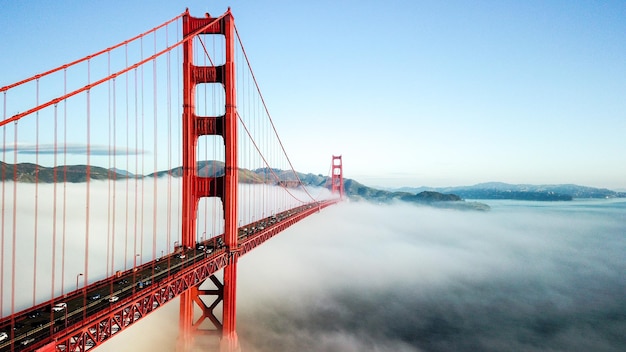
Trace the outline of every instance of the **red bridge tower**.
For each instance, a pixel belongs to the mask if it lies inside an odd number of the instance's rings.
[[[183,152],[182,227],[182,247],[192,247],[196,245],[197,211],[200,197],[220,197],[224,212],[224,241],[228,256],[228,265],[224,268],[223,283],[219,282],[218,278],[211,276],[211,280],[217,288],[213,290],[200,290],[200,284],[181,294],[179,323],[180,329],[177,348],[182,351],[190,350],[195,335],[221,334],[220,351],[239,351],[238,339],[235,329],[236,305],[236,280],[238,253],[237,232],[237,198],[238,176],[237,149],[237,122],[235,80],[235,42],[234,19],[229,9],[224,15],[218,18],[211,18],[207,13],[205,18],[195,18],[190,16],[187,10],[183,17],[183,35],[185,41],[183,45],[183,125],[182,148]],[[214,135],[222,136],[225,147],[225,175],[218,177],[198,177],[196,151],[199,136]],[[225,64],[220,66],[196,66],[193,62],[193,37],[206,34],[224,35],[225,39]],[[195,91],[197,84],[221,83],[225,91],[225,116],[196,116]],[[214,324],[216,330],[200,330],[200,324],[207,318]],[[215,295],[215,301],[209,307],[199,296]],[[221,301],[223,310],[221,323],[213,311]],[[194,322],[194,302],[201,308],[202,316]]]
[[[342,156],[336,156],[332,155],[332,162],[331,193],[339,193],[340,197],[343,198],[344,194],[343,174],[342,171]]]

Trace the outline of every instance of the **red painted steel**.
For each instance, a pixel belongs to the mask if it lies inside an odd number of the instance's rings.
[[[237,123],[235,73],[235,44],[234,19],[229,9],[220,19],[211,18],[208,14],[206,18],[193,18],[186,12],[183,16],[183,35],[185,39],[201,34],[220,34],[225,36],[225,64],[221,66],[196,66],[193,62],[193,40],[186,40],[183,45],[183,193],[182,247],[192,248],[196,243],[196,226],[198,203],[201,197],[220,197],[224,211],[224,239],[229,263],[224,270],[221,299],[223,304],[222,324],[210,319],[222,333],[222,349],[227,351],[238,350],[238,341],[235,329],[236,315],[236,279],[238,251],[237,208],[238,173],[237,152]],[[198,138],[203,135],[222,135],[225,146],[225,176],[206,178],[197,176],[197,163],[196,150]],[[195,90],[197,85],[204,83],[221,83],[225,91],[225,115],[216,117],[196,116],[195,111]],[[182,336],[179,340],[179,349],[186,349],[192,339],[193,301],[197,300],[198,290],[183,294],[180,305],[180,328]],[[205,26],[206,30],[197,30]]]
[[[238,349],[238,341],[236,331],[236,287],[238,252],[238,219],[237,208],[238,192],[237,133],[237,124],[238,124],[236,107],[235,46],[234,19],[229,9],[224,18],[224,30],[226,49],[225,74],[225,137],[225,191],[224,208],[225,222],[224,237],[227,250],[229,254],[230,263],[224,270],[222,338],[222,351],[234,351]]]
[[[221,251],[214,254],[210,259],[192,264],[166,280],[157,283],[139,292],[129,300],[124,300],[118,306],[113,306],[111,311],[106,310],[90,316],[75,329],[63,332],[56,339],[57,350],[84,351],[99,345],[115,334],[123,330],[176,297],[181,295],[181,300],[189,299],[193,303],[192,289],[226,266],[228,262],[225,251]],[[192,336],[189,330],[185,331],[183,337],[191,342]],[[193,308],[193,304],[189,304],[189,308]]]
[[[342,156],[336,156],[332,155],[331,190],[332,193],[338,193],[342,199],[344,195],[344,188],[342,166]]]
[[[56,346],[54,342],[51,342],[46,345],[38,349],[37,348],[37,352],[55,352],[56,348]]]
[[[193,345],[192,327],[193,311],[193,299],[194,297],[191,291],[187,290],[182,292],[180,296],[179,325],[179,330],[177,338],[176,350],[181,352],[189,351]]]

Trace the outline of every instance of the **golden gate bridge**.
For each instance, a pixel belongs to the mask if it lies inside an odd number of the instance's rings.
[[[317,187],[306,187],[286,153],[261,92],[230,10],[218,17],[192,17],[188,11],[141,34],[96,53],[1,88],[2,176],[0,267],[0,351],[86,351],[99,346],[175,298],[180,298],[179,333],[176,350],[188,351],[201,336],[216,336],[222,351],[240,350],[236,329],[236,291],[238,259],[277,234],[301,220],[343,199],[342,159],[333,155],[327,177],[317,177]]]

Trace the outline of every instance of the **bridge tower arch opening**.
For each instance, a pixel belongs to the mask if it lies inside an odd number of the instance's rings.
[[[182,236],[181,245],[188,248],[195,247],[197,239],[197,217],[199,200],[203,197],[219,197],[223,206],[224,222],[224,244],[227,252],[228,263],[224,269],[222,282],[215,276],[209,277],[216,289],[201,289],[202,283],[181,294],[180,301],[179,335],[176,348],[181,351],[191,350],[196,335],[221,334],[220,351],[236,351],[240,349],[235,327],[236,307],[236,283],[238,254],[237,231],[238,218],[237,209],[238,167],[237,156],[237,129],[235,59],[235,38],[234,19],[229,9],[225,14],[217,18],[213,18],[208,14],[201,18],[191,17],[187,9],[183,16],[183,82],[182,151],[183,155],[182,176]],[[221,136],[224,142],[224,176],[198,177],[197,149],[198,138],[203,136]],[[194,64],[194,37],[202,35],[220,35],[224,37],[225,53],[225,63],[214,66],[201,66]],[[201,84],[221,84],[224,89],[224,114],[219,116],[201,116],[197,114],[195,97],[196,87]],[[215,328],[209,331],[201,329],[200,325],[207,318]],[[194,305],[200,306],[201,317],[194,322]],[[207,305],[202,296],[215,296],[213,304]],[[219,306],[223,307],[220,315],[213,312]],[[221,321],[216,317],[221,315]]]

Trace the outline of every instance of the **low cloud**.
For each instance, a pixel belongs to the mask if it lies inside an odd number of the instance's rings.
[[[8,146],[4,148],[0,148],[0,152],[3,151],[7,153],[17,151],[18,154],[31,155],[39,154],[42,155],[66,154],[73,155],[86,155],[88,154],[101,156],[104,155],[139,155],[146,154],[145,151],[132,148],[114,148],[104,145],[90,145],[89,148],[85,145],[59,143],[58,145],[48,144],[41,144],[37,145],[31,144],[20,144],[16,147],[12,146]]]
[[[591,206],[591,201],[560,203],[501,202],[489,212],[466,212],[400,204],[380,206],[366,203],[342,203],[325,209],[293,226],[239,260],[237,329],[244,352],[285,351],[392,351],[396,352],[439,351],[622,351],[626,346],[626,262],[623,258],[626,248],[624,212],[626,204],[617,202]],[[103,351],[117,351],[133,344],[135,350],[174,351],[178,334],[178,300],[175,300],[97,349]],[[178,229],[177,219],[171,225]]]
[[[239,309],[239,333],[246,351],[498,351],[506,350],[617,351],[625,348],[626,315],[624,246],[626,225],[616,216],[574,210],[517,208],[513,211],[497,209],[487,214],[449,211],[398,205],[382,207],[365,204],[341,204],[290,230],[242,260]]]

